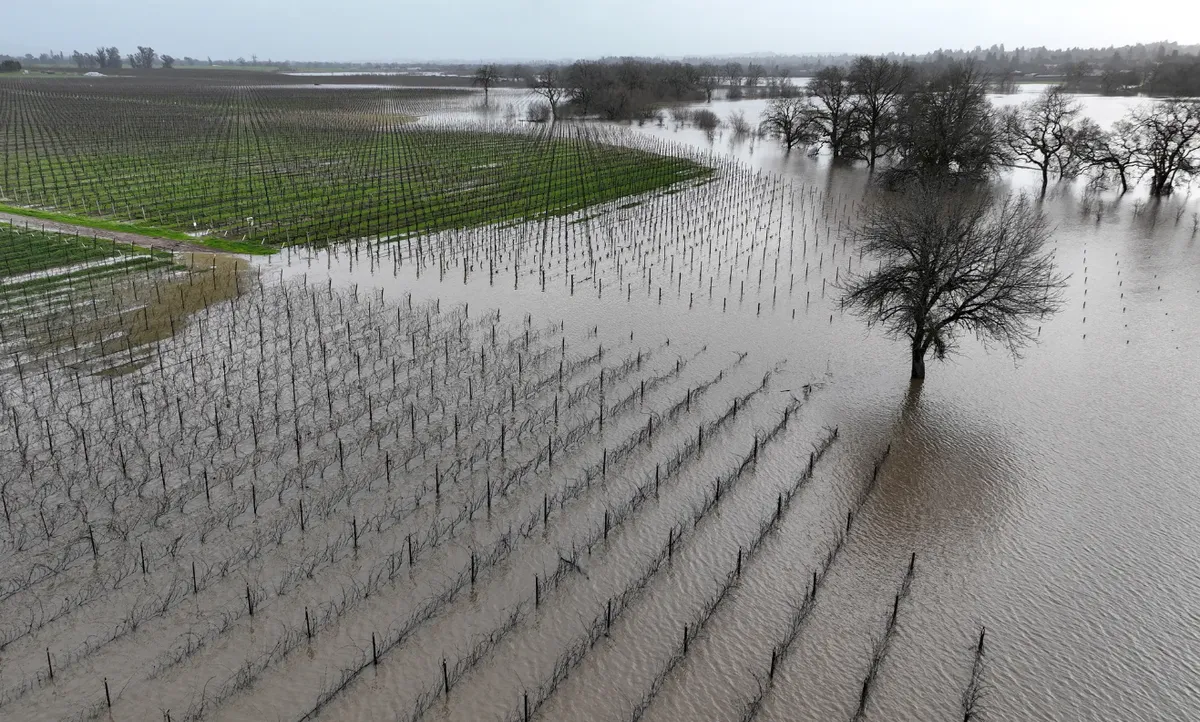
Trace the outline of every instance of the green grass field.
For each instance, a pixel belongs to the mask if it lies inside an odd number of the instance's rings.
[[[32,288],[76,282],[83,277],[108,274],[135,268],[166,266],[172,262],[172,253],[148,250],[101,239],[45,231],[13,224],[0,223],[0,295],[7,296],[15,291],[24,291]]]
[[[62,216],[86,217],[159,236],[212,244],[213,237],[248,246],[321,243],[365,237],[388,237],[569,213],[593,205],[705,177],[710,171],[688,159],[613,144],[601,129],[561,125],[529,132],[524,129],[491,129],[411,123],[453,94],[430,91],[219,88],[133,81],[78,93],[57,91],[58,85],[29,91],[30,84],[0,85],[3,172],[0,176],[0,203]]]
[[[64,266],[73,265],[115,256],[120,253],[114,244],[68,235],[23,228],[15,225],[0,224],[0,278],[4,278]]]
[[[142,223],[126,223],[67,213],[0,204],[0,212],[23,216],[31,220],[31,225],[35,225],[38,220],[58,222],[97,230],[134,234],[148,238],[180,241],[221,251],[252,255],[270,255],[279,251],[276,247],[254,242],[235,241],[216,236],[195,236],[179,231],[161,228]]]

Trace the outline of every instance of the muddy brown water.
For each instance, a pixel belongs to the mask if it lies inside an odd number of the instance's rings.
[[[537,719],[742,719],[746,704],[765,688],[755,719],[850,720],[912,552],[918,561],[862,717],[877,720],[960,720],[980,626],[988,628],[980,709],[987,720],[1188,720],[1200,714],[1195,678],[1200,657],[1197,496],[1200,414],[1200,261],[1187,198],[1152,206],[1141,196],[1084,198],[1080,187],[1058,188],[1043,205],[1056,224],[1056,261],[1071,278],[1064,309],[1017,362],[969,339],[919,387],[909,385],[905,348],[840,311],[831,283],[861,262],[839,239],[866,181],[864,173],[772,147],[667,124],[639,129],[746,165],[723,181],[569,224],[441,234],[425,247],[447,249],[417,271],[407,243],[287,253],[253,261],[262,281],[197,314],[182,333],[158,343],[162,359],[115,381],[82,382],[89,414],[130,403],[101,455],[99,487],[122,490],[116,448],[137,432],[145,459],[169,458],[162,487],[190,491],[184,505],[153,521],[160,470],[148,460],[111,511],[79,476],[69,501],[84,499],[94,519],[132,523],[129,541],[106,529],[95,561],[81,524],[62,511],[64,532],[39,543],[38,510],[64,506],[56,491],[26,499],[19,479],[9,480],[30,533],[4,578],[75,549],[64,571],[0,600],[6,643],[0,654],[0,718],[304,719],[481,719],[521,719],[527,694]],[[50,458],[83,459],[65,424],[46,389],[5,379],[5,404],[54,420],[59,450],[24,462],[20,443],[6,441],[5,460],[57,479]],[[118,588],[23,637],[20,629],[119,569],[132,570]],[[836,551],[809,613],[769,682],[770,657],[828,552]],[[705,609],[788,490],[799,489],[710,616]],[[743,406],[652,492],[655,468],[665,469],[740,397]],[[103,645],[119,625],[173,589],[165,610]],[[211,472],[215,509],[231,509],[199,540],[208,512],[198,470]],[[241,558],[192,595],[189,561],[200,560],[202,577],[221,560]],[[314,461],[298,464],[281,414],[301,426]],[[598,368],[608,368],[605,430],[594,427]],[[837,438],[803,482],[810,451],[836,426]],[[539,388],[533,379],[556,379],[559,358],[579,362],[577,374]],[[525,429],[499,457],[498,425]],[[206,419],[218,417],[242,436],[219,441]],[[618,459],[614,450],[643,433],[649,419],[659,428]],[[788,408],[789,424],[743,465]],[[146,539],[153,570],[143,578],[136,539]],[[603,539],[604,512],[632,509]],[[612,598],[624,599],[612,624],[596,631]],[[407,404],[416,397],[432,415],[413,423]],[[383,464],[413,455],[386,485]],[[870,489],[842,544],[846,513]],[[60,666],[53,681],[43,676],[47,648]],[[509,493],[484,506],[487,491],[512,481]],[[704,621],[680,659],[685,626]],[[558,238],[554,254],[538,259],[542,237]],[[303,497],[312,515],[301,533],[296,512]],[[408,564],[408,535],[428,542]],[[161,410],[140,417],[138,392]],[[452,413],[464,421],[459,443],[452,443]],[[258,609],[246,614],[245,587],[252,586]],[[1098,116],[1111,111],[1105,99],[1088,99]],[[304,631],[307,611],[318,625],[311,642]],[[871,487],[873,465],[890,448]],[[706,503],[725,478],[720,502]]]

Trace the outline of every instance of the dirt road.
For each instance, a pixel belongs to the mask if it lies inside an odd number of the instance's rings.
[[[84,226],[0,212],[0,222],[24,227],[27,223],[28,228],[68,234],[77,234],[82,237],[92,237],[116,241],[146,248],[151,248],[177,252],[224,253],[227,252],[187,242],[146,236],[134,233],[96,229]]]

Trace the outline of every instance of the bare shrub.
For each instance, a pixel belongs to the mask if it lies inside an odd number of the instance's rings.
[[[752,130],[751,126],[747,120],[743,111],[738,110],[731,113],[728,123],[734,135],[739,137],[743,137],[750,134]]]
[[[545,102],[536,102],[529,105],[526,111],[526,120],[530,122],[541,123],[545,123],[550,121],[553,115],[550,105]]]
[[[720,119],[715,113],[707,109],[702,109],[692,112],[692,119],[696,126],[701,129],[707,131],[712,131],[720,126]]]

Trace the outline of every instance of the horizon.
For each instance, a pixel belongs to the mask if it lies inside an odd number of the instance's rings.
[[[358,66],[381,65],[452,66],[483,64],[510,65],[566,65],[577,61],[610,60],[624,58],[653,62],[694,62],[732,60],[859,57],[894,57],[928,58],[938,53],[969,54],[999,48],[1001,52],[1040,50],[1052,53],[1079,51],[1094,52],[1111,48],[1118,49],[1172,45],[1190,50],[1189,54],[1200,52],[1200,43],[1188,43],[1170,39],[1161,39],[1128,43],[1090,46],[1031,46],[996,43],[987,46],[959,47],[941,47],[919,51],[884,50],[876,52],[837,50],[816,52],[800,51],[766,51],[680,54],[676,55],[657,55],[609,54],[552,58],[527,56],[473,58],[451,57],[430,59],[422,57],[349,59],[342,58],[282,57],[263,57],[253,53],[254,60],[247,60],[245,56],[179,55],[154,47],[156,52],[170,54],[180,61],[183,57],[220,67],[228,67],[227,63],[243,60],[248,65],[260,67],[276,65],[334,65]],[[36,59],[42,55],[61,53],[67,59],[74,50],[87,51],[77,47],[44,49],[0,47],[0,57],[22,58],[31,55]],[[124,58],[135,46],[118,46]]]
[[[98,44],[129,50],[144,44],[176,57],[251,58],[308,62],[397,63],[549,62],[608,56],[660,58],[907,53],[926,54],[939,49],[985,47],[1099,48],[1162,42],[1162,17],[1170,17],[1172,29],[1191,28],[1194,35],[1175,38],[1182,45],[1200,43],[1200,4],[1172,2],[1152,13],[1128,15],[1117,28],[1105,19],[1128,9],[1110,0],[1091,4],[1081,0],[1021,1],[1002,10],[989,7],[950,7],[937,0],[924,0],[902,7],[876,0],[856,0],[833,7],[802,7],[769,0],[738,4],[732,0],[714,0],[700,12],[676,0],[620,1],[604,6],[553,6],[538,0],[525,0],[501,7],[465,0],[429,7],[393,7],[370,0],[348,0],[332,18],[327,8],[307,0],[290,5],[285,17],[263,0],[218,0],[202,7],[166,5],[98,6],[78,0],[48,0],[38,5],[22,5],[10,10],[9,34],[0,32],[0,49],[14,55],[93,50]],[[54,24],[42,22],[48,15],[57,18]]]

